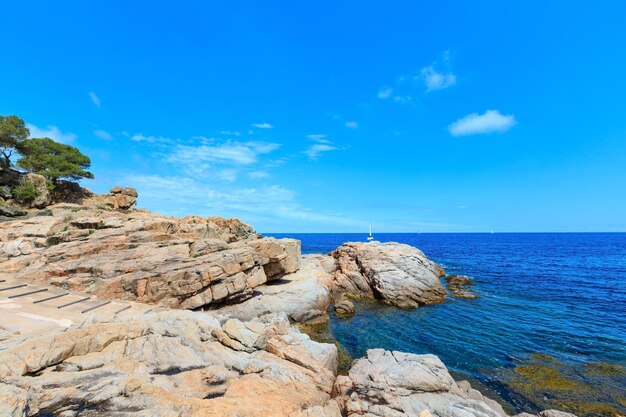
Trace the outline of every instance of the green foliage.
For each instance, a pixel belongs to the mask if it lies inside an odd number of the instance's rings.
[[[35,185],[28,181],[22,180],[19,185],[12,189],[12,193],[13,197],[19,202],[23,204],[28,204],[32,202],[37,197],[38,193]]]
[[[0,168],[8,169],[11,164],[10,158],[13,152],[16,151],[21,152],[21,147],[23,143],[28,137],[30,133],[23,120],[13,114],[12,116],[0,116],[0,155],[3,159],[0,159]]]
[[[53,183],[60,179],[79,180],[82,178],[94,178],[93,173],[86,171],[91,165],[90,158],[81,153],[77,148],[56,142],[49,138],[35,138],[25,140],[21,146],[20,151],[23,157],[17,161],[17,166],[44,176]]]

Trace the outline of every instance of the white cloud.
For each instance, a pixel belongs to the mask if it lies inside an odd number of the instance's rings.
[[[270,178],[271,176],[268,172],[264,171],[253,171],[247,174],[252,179],[257,179]]]
[[[88,94],[91,100],[95,106],[99,107],[101,106],[101,102],[98,96],[93,92],[89,92]]]
[[[472,113],[457,120],[447,128],[452,136],[463,136],[477,134],[483,134],[497,132],[501,133],[507,131],[517,123],[514,115],[503,115],[497,110],[487,110],[484,114]]]
[[[285,219],[294,219],[308,223],[352,225],[363,223],[337,214],[319,213],[301,205],[296,200],[296,193],[290,189],[277,185],[258,187],[237,188],[230,186],[223,189],[217,188],[203,181],[197,181],[191,178],[178,176],[166,177],[155,175],[132,175],[123,179],[123,183],[132,184],[138,191],[143,204],[147,203],[147,208],[172,215],[186,215],[192,213],[196,215],[220,215],[230,217],[236,216],[245,221],[281,225]]]
[[[386,99],[390,98],[394,90],[390,87],[384,87],[378,92],[377,97],[381,99]]]
[[[308,139],[316,142],[325,143],[329,143],[331,142],[326,139],[324,139],[328,136],[325,134],[311,134],[307,135],[307,137]]]
[[[358,128],[358,123],[355,121],[347,121],[345,124],[345,126],[351,129],[355,129]]]
[[[94,131],[94,133],[96,136],[104,140],[110,140],[112,139],[112,135],[108,132],[104,130],[98,130]]]
[[[242,134],[238,131],[220,131],[219,133],[223,135],[232,136],[239,136]]]
[[[402,104],[407,104],[412,102],[412,97],[407,95],[405,96],[394,96],[393,99],[394,102]]]
[[[166,157],[166,161],[179,165],[187,171],[196,174],[203,173],[216,164],[227,166],[221,171],[217,171],[217,177],[224,180],[233,181],[236,177],[237,173],[236,168],[240,166],[250,165],[257,162],[259,155],[270,153],[279,148],[280,144],[261,142],[240,142],[228,141],[223,143],[203,144],[198,146],[186,145],[177,145],[171,154]]]
[[[264,123],[266,122],[262,123],[258,123],[251,125],[253,126],[260,129],[269,129],[274,128],[274,126],[268,123]]]
[[[159,136],[147,136],[140,133],[131,136],[131,140],[138,142],[155,143],[173,143],[174,141],[173,139],[165,137]]]
[[[32,124],[27,124],[27,128],[29,129],[31,138],[40,138],[47,137],[61,143],[67,144],[71,143],[75,141],[77,137],[75,134],[70,132],[66,133],[61,132],[57,126],[49,126],[46,128],[40,128]]]
[[[430,92],[447,88],[452,86],[456,84],[456,76],[451,72],[446,72],[446,73],[437,71],[434,66],[430,66],[422,69],[420,73],[420,76],[423,80],[426,87],[426,92]]]
[[[340,149],[330,144],[322,143],[318,143],[313,145],[312,145],[306,150],[304,152],[310,159],[314,160],[318,159],[320,155],[324,152]]]

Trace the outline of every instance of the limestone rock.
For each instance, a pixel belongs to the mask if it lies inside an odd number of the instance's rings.
[[[227,417],[244,416],[326,416],[339,417],[337,404],[333,409],[331,398],[336,362],[336,348],[332,345],[318,344],[289,326],[285,315],[271,315],[242,325],[266,341],[267,349],[255,343],[246,351],[234,350],[212,335],[216,331],[222,331],[219,323],[208,314],[172,310],[101,322],[94,320],[62,332],[54,332],[12,347],[0,353],[0,414],[9,416],[65,415],[166,416],[223,416]]]
[[[446,292],[438,278],[445,274],[442,268],[430,260],[419,250],[411,246],[397,243],[362,242],[353,242],[342,245],[330,254],[336,261],[337,267],[333,289],[333,297],[338,300],[344,296],[359,298],[367,297],[378,299],[385,303],[405,307],[416,307],[422,304],[430,304],[440,302],[444,299]]]

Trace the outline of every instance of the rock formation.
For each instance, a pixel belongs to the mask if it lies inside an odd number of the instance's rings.
[[[456,382],[450,375],[444,364],[434,355],[422,355],[379,349],[367,350],[366,356],[355,361],[347,376],[339,376],[336,381],[337,401],[347,417],[406,417],[410,416],[461,417],[506,417],[507,415],[500,404],[484,396],[466,381]],[[538,413],[538,417],[575,417],[574,415],[553,410]],[[524,413],[516,417],[536,417],[533,415]]]
[[[255,288],[255,293],[253,297],[240,303],[223,306],[213,313],[223,316],[229,316],[247,320],[269,312],[284,312],[293,320],[299,322],[313,322],[326,321],[328,318],[326,314],[330,304],[330,289],[333,277],[328,273],[322,263],[332,260],[328,257],[317,255],[305,255],[297,272],[289,274],[280,279]]]
[[[453,296],[457,298],[461,298],[472,299],[479,298],[476,294],[468,288],[474,284],[472,280],[466,276],[454,275],[450,275],[445,277],[447,288],[451,291]]]
[[[439,279],[445,272],[440,266],[430,260],[419,250],[408,245],[397,243],[363,242],[350,242],[342,245],[330,254],[336,261],[336,269],[334,273],[333,295],[334,299],[339,300],[344,297],[359,298],[374,298],[388,304],[404,307],[416,307],[423,304],[431,304],[441,302],[444,298],[446,293]]]
[[[300,242],[293,239],[260,239],[251,227],[235,219],[189,217],[180,219],[136,211],[126,212],[66,204],[51,206],[48,215],[0,223],[0,278],[4,273],[28,281],[49,282],[56,285],[105,297],[137,301],[165,306],[191,309],[213,304],[239,301],[250,297],[255,287],[268,281],[296,271],[300,262]],[[115,192],[112,196],[128,195]]]
[[[337,404],[330,400],[335,376],[337,353],[334,345],[317,343],[290,327],[286,315],[274,314],[247,322],[232,319],[222,324],[206,313],[171,311],[131,316],[125,319],[101,322],[93,320],[78,327],[31,339],[0,353],[0,416],[16,416],[54,415],[59,416],[218,416],[222,417],[251,416],[326,416],[324,410],[331,410],[336,417],[340,416]]]
[[[125,187],[115,186],[110,189],[109,194],[105,194],[93,195],[82,202],[84,205],[91,206],[102,207],[119,210],[131,210],[135,208],[138,195],[137,191],[131,187]]]

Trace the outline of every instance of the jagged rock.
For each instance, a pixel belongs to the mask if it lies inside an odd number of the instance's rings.
[[[340,416],[337,405],[333,414],[330,398],[333,384],[337,353],[335,346],[316,343],[289,326],[285,315],[269,315],[242,325],[264,340],[265,348],[256,342],[246,351],[234,350],[213,335],[216,331],[224,332],[218,321],[207,314],[172,310],[101,322],[93,320],[78,327],[32,339],[0,353],[0,414],[11,416],[57,415],[166,416],[222,416],[226,417],[247,416]]]
[[[7,199],[11,199],[12,197],[12,195],[10,187],[6,185],[1,185],[0,188],[0,198]]]
[[[330,254],[336,261],[337,269],[334,273],[333,296],[336,300],[346,297],[361,298],[366,297],[378,299],[385,303],[405,307],[416,307],[421,304],[429,304],[441,302],[444,298],[446,293],[439,279],[445,273],[442,268],[430,260],[419,250],[411,246],[392,242],[387,243],[371,242],[366,243],[352,242],[342,245]]]
[[[300,269],[296,272],[288,275],[279,280],[272,281],[254,288],[256,294],[251,298],[240,303],[221,307],[214,313],[228,317],[235,317],[246,320],[271,312],[285,312],[292,320],[301,322],[327,320],[326,312],[330,304],[330,289],[332,277],[324,268],[322,264],[327,257],[318,255],[306,255],[302,258]]]
[[[536,415],[539,417],[576,417],[576,415],[556,410],[545,410]]]
[[[116,210],[131,210],[135,209],[138,195],[137,191],[131,187],[125,187],[115,186],[110,189],[109,194],[100,194],[92,195],[82,203],[88,206],[105,207]]]
[[[27,173],[24,177],[26,181],[27,181],[34,185],[37,192],[37,194],[30,204],[30,207],[40,208],[44,208],[51,203],[52,199],[48,185],[46,179],[42,175],[31,173]]]
[[[238,220],[190,217],[181,219],[140,212],[106,211],[87,206],[59,205],[51,207],[52,216],[37,217],[0,224],[0,277],[4,274],[27,281],[47,282],[69,289],[86,292],[109,298],[132,300],[170,307],[192,309],[208,305],[237,302],[249,298],[256,287],[266,282],[265,266],[274,259],[258,253],[255,247],[266,248],[253,229]],[[286,255],[271,267],[275,271],[279,263],[290,272],[299,262],[299,247],[290,239],[285,241],[272,239],[269,246]],[[231,244],[218,238],[228,239]],[[220,231],[220,225],[227,228]]]
[[[446,284],[448,289],[452,292],[453,296],[457,298],[464,298],[471,299],[480,298],[474,292],[468,289],[468,287],[474,285],[473,281],[469,278],[465,276],[454,275],[450,275],[445,277]]]
[[[366,357],[355,361],[347,376],[338,376],[336,383],[336,388],[339,394],[338,401],[343,407],[347,416],[389,417],[414,416],[426,410],[436,416],[490,417],[502,417],[506,416],[501,407],[492,401],[486,402],[484,398],[472,398],[456,384],[441,361],[435,355],[420,355],[377,349],[367,351]]]
[[[354,305],[351,301],[347,300],[343,300],[339,301],[334,304],[334,309],[337,315],[345,316],[352,315],[356,312],[355,311]]]
[[[286,238],[278,240],[274,238],[267,238],[249,243],[255,248],[261,257],[268,280],[278,279],[287,274],[297,271],[300,265],[301,251],[301,244],[299,240]]]
[[[2,204],[0,204],[0,216],[11,217],[17,217],[26,215],[26,211],[22,210],[18,208],[12,207]]]

